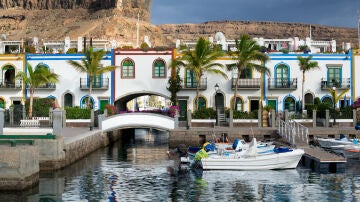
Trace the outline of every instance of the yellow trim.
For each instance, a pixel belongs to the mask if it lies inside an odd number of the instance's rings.
[[[0,61],[13,61],[24,60],[24,54],[4,54],[0,56]]]
[[[0,100],[3,100],[4,102],[4,108],[3,109],[7,108],[6,107],[6,99],[4,97],[0,96]]]
[[[356,72],[355,67],[356,69],[356,63],[355,56],[358,57],[360,57],[360,49],[356,49],[352,51],[352,85],[353,83],[352,88],[352,96],[353,94],[352,99],[354,101],[356,101],[356,96],[357,98],[356,91]]]
[[[205,99],[205,108],[208,108],[208,101],[206,97],[204,95],[200,94],[198,95],[199,99],[201,97]],[[193,100],[193,112],[196,108],[196,102],[195,104],[196,100],[197,97],[196,96]]]
[[[245,105],[244,100],[242,97],[242,96],[237,95],[236,97],[238,97],[242,102],[242,108],[241,110],[243,113],[244,109],[244,103]],[[233,95],[230,100],[230,108],[234,107],[233,106],[233,103],[235,98]]]

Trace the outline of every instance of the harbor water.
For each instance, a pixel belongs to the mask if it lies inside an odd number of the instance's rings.
[[[130,201],[360,201],[360,161],[354,160],[347,163],[345,173],[335,174],[320,174],[301,167],[296,169],[268,171],[207,171],[183,169],[179,169],[175,161],[168,158],[167,153],[168,149],[168,133],[154,130],[136,130],[135,135],[131,135],[108,147],[97,150],[85,158],[63,169],[53,172],[41,172],[39,185],[28,190],[20,192],[0,192],[0,201]]]

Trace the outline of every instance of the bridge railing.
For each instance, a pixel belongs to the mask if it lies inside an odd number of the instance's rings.
[[[287,122],[284,121],[280,119],[278,119],[278,134],[282,137],[289,143],[294,146],[296,146],[296,143],[300,141],[305,143],[308,144],[309,140],[308,135],[309,137],[309,132],[308,128],[299,123],[295,122],[297,121],[290,120]]]

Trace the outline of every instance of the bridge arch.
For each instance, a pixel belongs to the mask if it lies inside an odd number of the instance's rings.
[[[154,95],[158,96],[163,97],[166,99],[170,99],[171,98],[167,95],[162,94],[157,92],[151,91],[136,91],[131,93],[130,93],[122,95],[122,96],[115,98],[114,104],[117,108],[118,110],[123,111],[127,110],[126,104],[130,101],[136,98],[143,96],[150,95]]]
[[[167,130],[167,131],[175,128],[175,118],[173,118],[163,115],[151,113],[143,113],[140,112],[136,113],[124,113],[109,117],[101,121],[99,124],[100,129],[104,131],[109,131],[117,129],[134,128],[154,128],[162,130]]]

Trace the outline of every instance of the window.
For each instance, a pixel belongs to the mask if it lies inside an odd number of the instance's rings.
[[[241,98],[240,97],[236,97],[236,99],[233,98],[231,101],[231,107],[232,109],[234,102],[233,104],[234,100],[236,100],[235,106],[235,110],[238,111],[243,111],[243,102]]]
[[[314,99],[312,94],[310,93],[306,93],[304,97],[305,101],[305,105],[310,104],[314,104]]]
[[[341,86],[341,81],[342,83],[341,76],[342,72],[341,71],[341,67],[338,67],[334,66],[332,67],[328,67],[328,87],[335,87],[333,86],[340,88]]]
[[[288,66],[284,64],[281,64],[276,67],[276,68],[276,86],[281,88],[288,87],[289,82],[288,74],[289,74],[288,70]]]
[[[285,100],[285,111],[286,109],[290,112],[294,112],[295,110],[295,100],[291,97],[287,97]]]
[[[327,103],[332,106],[333,105],[333,101],[331,97],[326,97],[322,99],[322,103]]]
[[[154,63],[153,70],[153,78],[164,78],[166,77],[165,73],[166,75],[166,70],[164,61],[160,60],[156,60]]]
[[[92,87],[95,88],[101,88],[102,86],[102,75],[97,75],[93,77]],[[89,88],[90,84],[90,78],[88,75],[87,85]]]
[[[195,78],[195,74],[191,71],[190,70],[186,70],[186,88],[195,88],[197,87],[197,83]]]
[[[241,71],[240,79],[251,79],[252,77],[252,71],[250,67],[245,68],[242,72]],[[237,70],[234,70],[232,74],[234,79],[236,79],[238,74]]]
[[[204,97],[200,96],[199,95],[199,99],[198,100],[199,100],[198,109],[206,108],[206,99]],[[195,97],[194,104],[195,102],[195,107],[196,105],[197,99]]]
[[[122,62],[122,67],[121,78],[135,78],[135,74],[134,65],[133,61],[132,61],[128,59]]]
[[[4,109],[5,107],[5,103],[4,99],[0,98],[0,108]]]
[[[81,108],[88,108],[88,101],[89,99],[88,98],[90,97],[86,96],[82,98],[81,103]],[[90,99],[90,103],[91,101],[90,108],[93,109],[94,107],[94,101],[91,97]]]
[[[67,107],[73,107],[73,98],[72,94],[68,93],[67,92],[64,96],[64,106]]]

